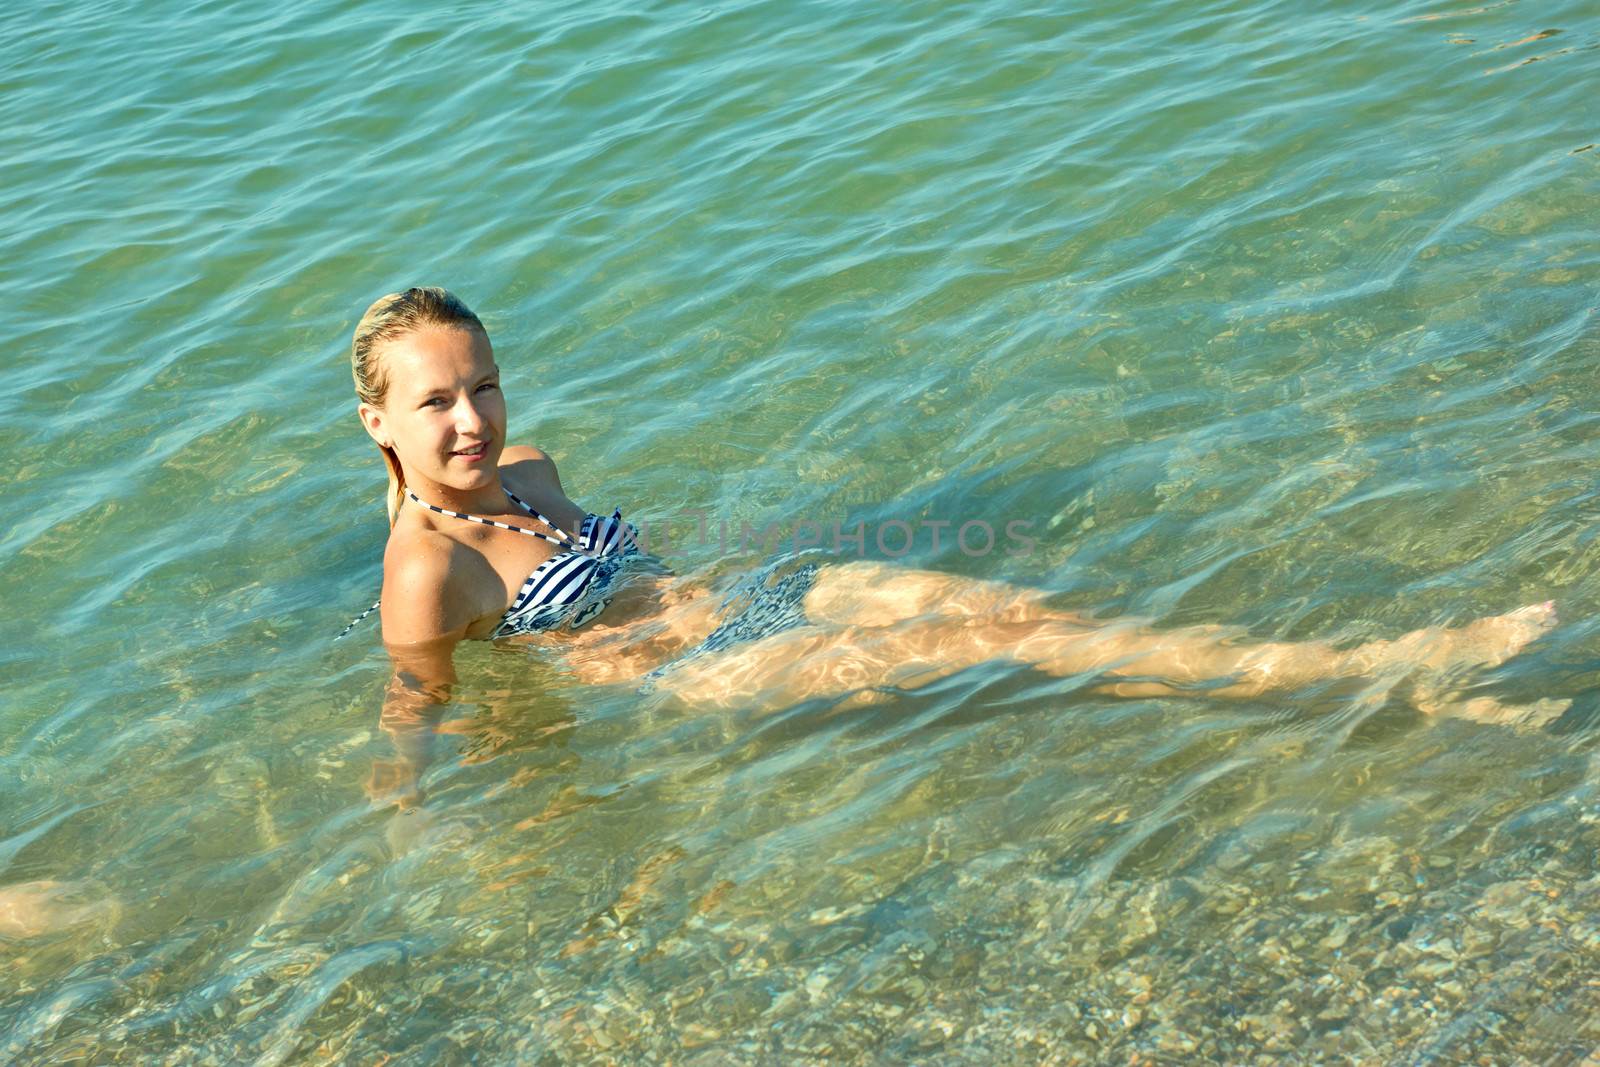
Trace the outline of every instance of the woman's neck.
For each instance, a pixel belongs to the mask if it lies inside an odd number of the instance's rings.
[[[407,474],[407,489],[425,502],[445,509],[472,514],[503,512],[507,505],[507,498],[499,470],[491,471],[485,484],[467,489],[456,488],[424,478],[414,480]]]

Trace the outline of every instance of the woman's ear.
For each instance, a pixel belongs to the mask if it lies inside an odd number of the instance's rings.
[[[365,402],[358,404],[358,414],[367,433],[381,448],[393,448],[393,443],[386,429],[383,410]]]

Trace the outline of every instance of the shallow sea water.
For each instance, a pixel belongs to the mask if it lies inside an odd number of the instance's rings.
[[[1600,13],[1582,2],[1394,5],[906,3],[505,4],[73,4],[24,1],[0,42],[0,270],[9,309],[0,582],[0,1063],[701,1063],[1580,1062],[1600,1047],[1600,805],[1597,793],[1597,335]],[[573,683],[554,662],[520,649],[472,647],[422,807],[403,815],[369,797],[394,752],[376,722],[387,664],[372,628],[329,640],[376,592],[384,530],[381,465],[353,419],[345,345],[358,313],[381,291],[447,284],[480,310],[496,342],[517,435],[552,452],[575,499],[672,530],[676,569],[731,578],[777,552],[718,545],[713,524],[1025,521],[1031,550],[971,552],[922,528],[900,563],[1038,586],[1075,611],[1247,627],[1254,636],[1356,641],[1556,598],[1562,627],[1477,684],[1502,700],[1573,699],[1569,712],[1534,730],[1425,719],[1402,703],[1321,691],[1273,701],[1115,700],[1001,661],[854,710],[820,698],[775,712],[703,711]]]

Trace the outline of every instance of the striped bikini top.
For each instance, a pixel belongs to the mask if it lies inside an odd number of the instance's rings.
[[[618,508],[609,518],[592,513],[585,516],[576,539],[506,488],[507,498],[552,532],[546,532],[434,506],[408,490],[407,497],[418,505],[436,513],[544,539],[562,548],[538,566],[527,578],[489,639],[546,631],[564,623],[574,629],[593,618],[611,602],[603,593],[623,558],[638,552],[635,528],[624,521]],[[381,605],[380,599],[345,628],[340,638]]]

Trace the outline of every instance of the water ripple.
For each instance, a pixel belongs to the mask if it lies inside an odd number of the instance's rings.
[[[334,0],[258,7],[34,2],[0,46],[0,200],[13,305],[0,579],[17,609],[0,622],[3,905],[27,935],[0,941],[11,986],[0,998],[6,1062],[159,1058],[537,1058],[974,1062],[1155,1059],[1577,1059],[1588,994],[1574,953],[1596,946],[1591,712],[1592,500],[1596,171],[1582,69],[1600,44],[1594,13],[1577,3],[1294,12],[1272,2],[1133,7],[724,3],[685,9],[468,4],[441,22]],[[471,648],[415,813],[393,815],[376,799],[417,753],[375,726],[385,664],[372,643],[323,643],[378,585],[382,473],[350,415],[345,345],[356,314],[381,290],[448,283],[486,315],[519,433],[551,449],[579,498],[666,518],[692,506],[739,523],[987,516],[1030,520],[1037,547],[1017,558],[919,546],[903,563],[1037,585],[1073,611],[1247,628],[1258,637],[1358,641],[1556,597],[1567,626],[1472,689],[1516,700],[1579,698],[1555,731],[1516,732],[1426,721],[1379,691],[1314,690],[1271,706],[1186,699],[1115,702],[998,661],[860,708],[818,699],[776,714],[693,715],[631,695],[578,690],[547,662]],[[680,570],[738,570],[714,542],[681,546]]]

